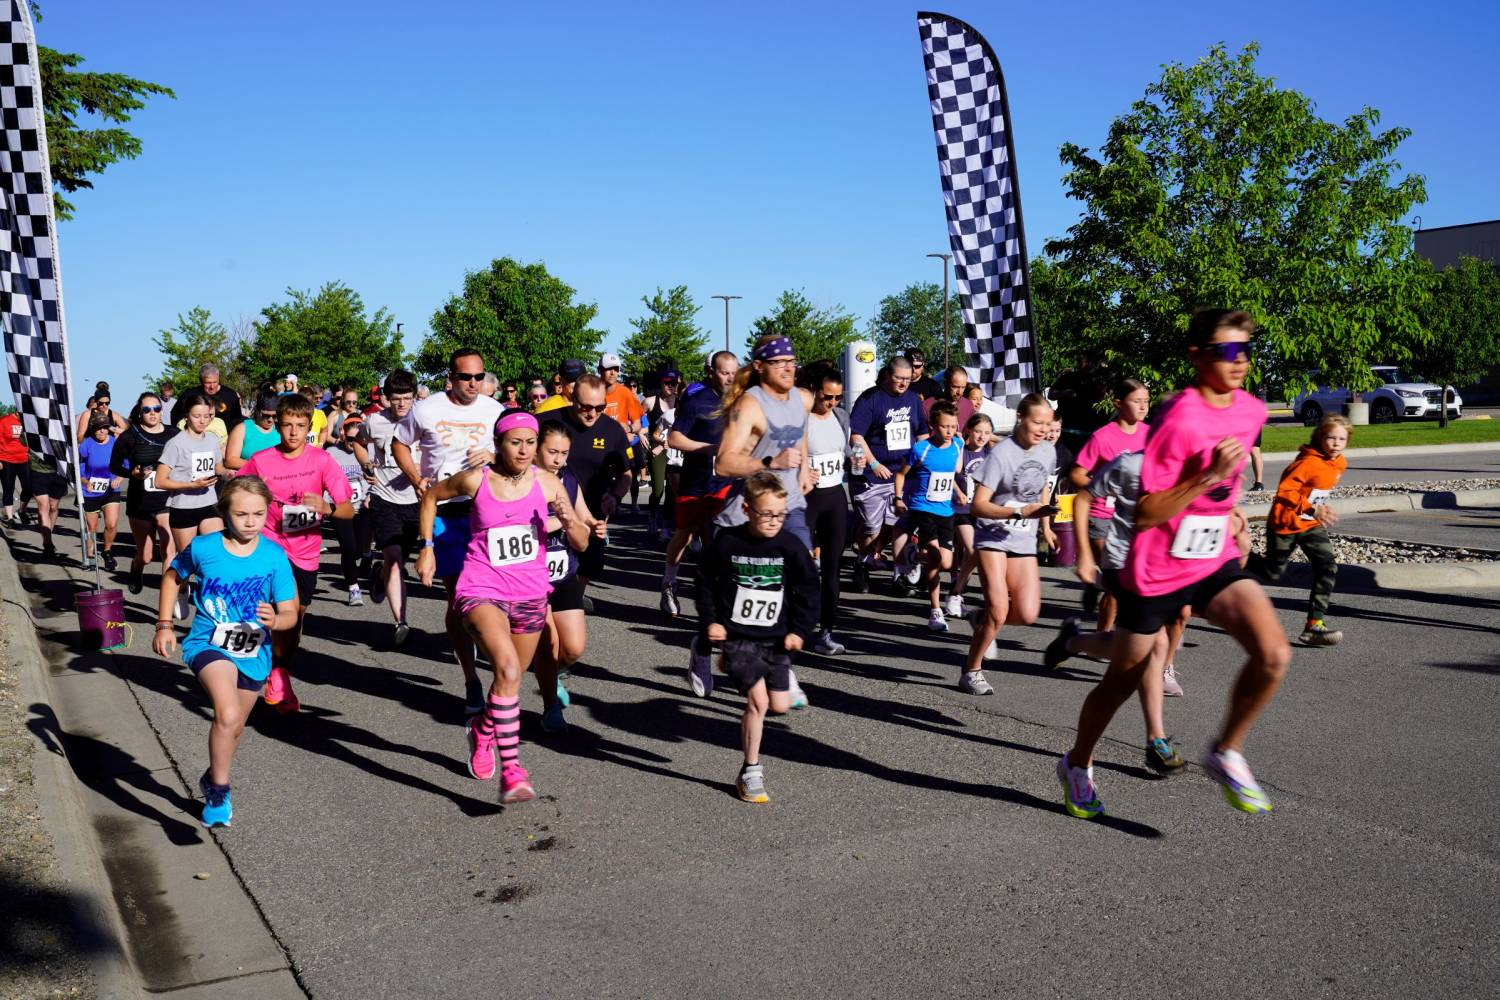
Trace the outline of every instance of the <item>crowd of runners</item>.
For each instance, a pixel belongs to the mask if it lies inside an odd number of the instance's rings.
[[[1067,812],[1082,818],[1103,813],[1092,770],[1094,747],[1116,711],[1135,694],[1142,702],[1145,763],[1168,774],[1186,763],[1165,729],[1163,699],[1184,693],[1175,653],[1191,615],[1220,626],[1245,652],[1223,723],[1201,759],[1231,805],[1250,813],[1272,808],[1242,755],[1250,729],[1285,675],[1292,648],[1259,581],[1278,579],[1298,546],[1314,567],[1304,646],[1331,646],[1342,637],[1324,623],[1336,569],[1326,530],[1337,518],[1326,502],[1344,468],[1349,422],[1327,417],[1281,479],[1262,553],[1253,553],[1238,501],[1244,467],[1267,416],[1264,404],[1244,390],[1255,326],[1243,311],[1195,313],[1184,346],[1195,378],[1172,393],[1131,380],[1061,379],[1057,400],[1029,394],[1003,415],[960,366],[931,377],[919,351],[888,359],[871,388],[850,399],[837,365],[799,362],[788,339],[761,336],[746,359],[715,351],[692,381],[671,369],[650,373],[644,397],[622,378],[618,356],[564,363],[551,380],[499,385],[476,350],[454,352],[441,390],[397,370],[371,389],[302,387],[294,375],[258,388],[245,405],[208,365],[193,390],[145,392],[122,414],[102,382],[78,420],[86,565],[117,574],[133,595],[157,583],[156,654],[180,654],[214,704],[208,766],[200,781],[205,825],[229,824],[231,759],[256,700],[294,714],[297,648],[315,597],[324,551],[338,549],[337,587],[348,606],[380,599],[390,611],[389,647],[409,645],[411,600],[441,580],[447,643],[463,674],[467,768],[510,805],[536,795],[519,740],[523,674],[536,673],[545,733],[566,734],[569,670],[587,651],[590,585],[607,574],[612,521],[645,490],[648,545],[665,545],[658,607],[665,616],[697,615],[686,656],[685,691],[704,698],[726,682],[745,697],[738,793],[748,802],[768,801],[761,749],[765,716],[809,705],[793,666],[800,655],[848,656],[839,627],[859,613],[841,595],[881,588],[926,609],[926,629],[939,634],[966,618],[973,632],[955,685],[969,696],[993,695],[984,664],[1001,659],[996,636],[1035,624],[1041,611],[1041,563],[1071,566],[1084,586],[1080,615],[1067,618],[1045,648],[1046,667],[1083,655],[1109,664],[1080,709],[1077,741],[1055,766]],[[60,558],[51,535],[68,482],[27,447],[15,416],[0,418],[5,523],[18,526],[34,505],[45,557]],[[122,505],[134,546],[122,572],[113,553]],[[680,593],[687,566],[695,582],[690,607]]]

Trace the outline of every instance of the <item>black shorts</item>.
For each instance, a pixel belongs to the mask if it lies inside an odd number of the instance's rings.
[[[33,468],[30,472],[30,488],[32,496],[47,496],[60,501],[69,494],[69,482],[58,473],[39,471]]]
[[[954,535],[954,517],[939,515],[928,511],[910,510],[907,516],[908,527],[918,532],[924,545],[934,540],[938,541],[941,548],[952,550]]]
[[[305,607],[310,605],[317,591],[317,575],[316,571],[305,570],[293,565],[292,570],[297,589],[300,606]]]
[[[125,505],[127,517],[131,519],[154,521],[156,516],[167,509],[165,494],[160,492],[147,493],[143,490],[140,496],[133,498],[127,492]]]
[[[955,512],[953,518],[955,526],[973,526],[975,522],[972,512]]]
[[[382,550],[397,544],[401,546],[403,557],[410,557],[415,548],[419,525],[420,503],[399,504],[388,501],[378,496],[372,496],[370,500],[370,521],[375,547]]]
[[[99,513],[104,507],[122,503],[123,499],[118,493],[108,493],[101,496],[84,496],[83,501],[83,512],[88,513]]]
[[[724,641],[720,668],[736,682],[741,694],[745,694],[761,680],[765,680],[768,690],[781,692],[790,691],[791,663],[790,654],[785,651],[780,640],[729,640]]]
[[[1116,588],[1117,609],[1116,626],[1139,635],[1153,635],[1165,625],[1175,619],[1184,607],[1191,606],[1200,612],[1223,590],[1242,579],[1254,579],[1241,569],[1237,560],[1230,559],[1206,578],[1193,584],[1165,594],[1150,597],[1137,594],[1121,583]]]
[[[597,581],[601,576],[604,566],[604,557],[607,544],[604,539],[591,535],[587,549],[577,555],[578,566],[577,573],[591,581]]]
[[[553,612],[576,611],[583,611],[584,588],[576,573],[552,583],[553,589],[548,601],[550,607]]]
[[[196,678],[207,665],[221,660],[233,664],[233,659],[218,650],[209,649],[199,653],[188,664]],[[239,690],[254,692],[259,692],[264,685],[265,681],[255,681],[236,668],[236,685]]]
[[[216,519],[221,517],[216,505],[211,504],[206,506],[187,508],[169,507],[169,527],[175,529],[196,529],[202,521],[212,518]]]

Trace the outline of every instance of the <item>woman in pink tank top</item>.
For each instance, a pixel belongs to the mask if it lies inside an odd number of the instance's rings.
[[[574,510],[558,477],[531,465],[537,448],[538,424],[534,415],[510,409],[497,420],[494,434],[496,459],[493,466],[460,473],[433,486],[423,495],[419,518],[420,552],[416,568],[424,585],[431,585],[437,567],[432,538],[438,503],[460,497],[471,497],[471,537],[454,594],[455,605],[475,641],[483,648],[495,670],[486,711],[466,723],[470,774],[487,781],[500,765],[500,802],[507,804],[529,800],[535,793],[526,770],[518,763],[520,679],[533,658],[545,624],[550,583],[546,563],[547,520],[550,512],[569,534],[580,534],[579,546],[587,544],[588,527],[575,517]]]

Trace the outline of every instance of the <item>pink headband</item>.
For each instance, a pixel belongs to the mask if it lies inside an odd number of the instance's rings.
[[[494,430],[494,436],[498,438],[513,429],[521,428],[538,431],[540,427],[535,416],[525,411],[513,410],[505,413],[497,420]]]

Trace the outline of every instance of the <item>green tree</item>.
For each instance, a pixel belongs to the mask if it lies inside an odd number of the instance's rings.
[[[695,318],[699,309],[684,285],[678,285],[664,293],[659,286],[653,296],[641,298],[648,314],[629,320],[635,332],[626,339],[621,349],[622,362],[627,374],[643,377],[669,366],[680,372],[692,373],[698,371],[706,354],[708,343],[706,331],[696,325]]]
[[[943,313],[943,287],[935,282],[919,282],[909,285],[899,293],[883,297],[869,326],[869,338],[875,342],[879,357],[889,359],[911,348],[922,349],[934,376],[943,367],[945,357],[950,357],[953,364],[965,364],[964,329],[960,298],[951,293],[948,302],[951,355],[945,355]]]
[[[1425,326],[1432,339],[1419,351],[1414,352],[1409,368],[1442,387],[1445,397],[1450,386],[1471,386],[1500,360],[1500,276],[1494,263],[1473,257],[1462,257],[1458,265],[1432,273],[1432,295],[1424,312]],[[1447,414],[1445,406],[1438,417],[1440,426],[1447,427]]]
[[[1064,238],[1048,242],[1039,298],[1051,315],[1037,312],[1047,338],[1064,337],[1075,355],[1086,351],[1121,373],[1144,377],[1159,389],[1179,384],[1190,373],[1180,345],[1191,312],[1209,306],[1245,308],[1261,323],[1255,376],[1281,381],[1290,393],[1307,384],[1307,371],[1321,368],[1335,384],[1373,388],[1372,362],[1392,359],[1390,344],[1420,345],[1424,339],[1419,318],[1427,287],[1404,218],[1426,196],[1423,177],[1402,174],[1394,152],[1411,132],[1402,128],[1378,130],[1379,112],[1367,107],[1340,124],[1319,119],[1312,100],[1256,73],[1257,45],[1233,57],[1218,45],[1195,65],[1169,65],[1128,112],[1113,122],[1098,157],[1070,142],[1060,149],[1068,194],[1084,203],[1081,217]]]
[[[248,393],[261,384],[294,372],[304,385],[376,384],[385,373],[404,364],[401,342],[390,314],[383,307],[369,317],[360,295],[339,282],[329,282],[315,292],[288,288],[286,301],[265,306],[251,336],[240,347],[236,363],[245,383],[238,388]]]
[[[747,341],[747,354],[759,337],[772,333],[787,337],[791,342],[800,361],[807,363],[820,360],[837,361],[846,345],[859,338],[856,318],[839,304],[827,309],[814,306],[802,290],[787,290],[780,294],[773,310],[753,321],[751,333]]]
[[[37,56],[43,91],[42,95],[51,177],[56,189],[70,193],[95,186],[88,178],[120,160],[137,158],[142,150],[141,140],[120,126],[128,123],[133,113],[145,107],[145,99],[156,94],[176,99],[171,88],[116,73],[87,72],[78,69],[85,57],[37,45]],[[72,219],[75,206],[54,190],[54,210],[59,221]],[[79,114],[93,116],[112,127],[84,128],[78,122]],[[41,22],[40,9],[32,2],[33,20]]]
[[[413,360],[418,373],[434,381],[442,377],[452,351],[467,347],[479,350],[488,369],[503,382],[548,376],[569,358],[592,362],[603,333],[590,326],[598,311],[593,303],[574,303],[574,289],[548,272],[542,263],[524,265],[509,257],[493,260],[487,269],[466,273],[462,293],[452,297],[432,315],[430,334]]]
[[[179,314],[175,327],[163,330],[153,339],[162,357],[162,367],[156,375],[147,375],[144,380],[147,386],[154,388],[164,381],[170,381],[181,391],[199,384],[199,368],[205,364],[215,364],[228,382],[236,359],[232,338],[224,324],[214,319],[207,308],[195,306],[185,314]]]

